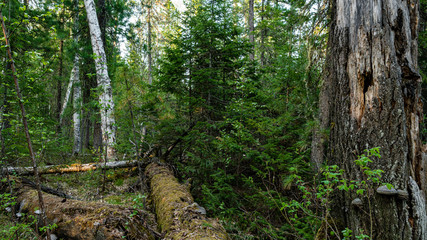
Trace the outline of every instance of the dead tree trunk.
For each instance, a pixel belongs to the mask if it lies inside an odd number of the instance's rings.
[[[329,53],[326,70],[326,89],[333,90],[333,95],[327,92],[322,96],[329,99],[320,101],[326,104],[324,116],[329,117],[330,134],[327,155],[332,162],[345,170],[345,177],[354,180],[363,180],[363,175],[354,161],[366,149],[380,146],[382,157],[374,159],[369,168],[385,170],[381,181],[393,184],[394,188],[409,193],[408,198],[381,195],[377,192],[372,193],[369,207],[366,199],[361,199],[364,203],[362,209],[351,205],[352,200],[357,196],[353,193],[338,193],[333,206],[334,217],[341,226],[350,228],[356,236],[363,230],[365,234],[370,234],[372,239],[427,239],[425,197],[425,182],[419,134],[419,125],[423,117],[420,90],[421,79],[417,67],[417,41],[419,0],[397,0],[381,1],[377,0],[333,0],[331,6],[332,16],[328,47]]]
[[[39,169],[39,174],[46,174],[65,173],[82,172],[91,171],[99,169],[109,169],[124,168],[137,167],[138,163],[137,159],[132,161],[121,161],[107,162],[106,164],[102,163],[90,163],[82,164],[60,165],[51,165],[38,167]],[[4,173],[8,172],[15,174],[13,175],[26,176],[33,175],[33,167],[8,167],[6,168],[0,168],[0,177]]]
[[[116,134],[115,121],[113,114],[114,110],[114,104],[112,94],[111,80],[108,74],[108,70],[106,56],[103,41],[102,43],[101,33],[98,20],[96,13],[95,5],[93,0],[85,0],[85,4],[90,31],[92,46],[94,53],[96,56],[95,61],[98,86],[102,89],[99,97],[101,117],[101,124],[103,144],[105,144],[107,149],[107,158],[109,161],[114,160],[116,156],[114,147]]]
[[[98,239],[123,239],[154,240],[155,220],[151,215],[139,210],[126,208],[116,205],[112,205],[95,202],[88,202],[63,198],[44,193],[43,196],[45,204],[48,224],[55,224],[58,226],[51,232],[59,238],[64,239],[89,240]],[[23,220],[29,215],[38,216],[38,200],[36,191],[30,187],[17,181],[15,185],[15,191],[17,198],[17,202],[16,215]]]
[[[220,239],[224,240],[229,238],[225,230],[216,220],[210,219],[205,217],[206,211],[196,203],[194,201],[187,187],[179,183],[168,168],[152,162],[146,169],[146,174],[150,183],[151,193],[151,197],[155,206],[157,221],[162,232],[165,236],[165,240],[172,239],[180,240],[189,239],[198,239],[213,240]]]

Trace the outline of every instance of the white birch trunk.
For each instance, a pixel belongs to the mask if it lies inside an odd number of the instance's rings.
[[[74,133],[74,141],[73,154],[79,154],[81,150],[82,146],[81,142],[82,138],[81,133],[81,113],[82,109],[81,92],[81,82],[79,76],[79,62],[80,58],[78,51],[75,56],[74,62],[73,73],[72,78],[73,76],[73,105],[74,111],[73,115]],[[78,0],[74,0],[75,15],[74,18],[74,41],[76,45],[78,45],[79,37],[78,31],[79,27],[79,19],[78,4]]]
[[[98,20],[96,13],[95,5],[93,0],[85,0],[84,2],[86,8],[90,31],[92,46],[95,56],[96,54],[95,61],[97,76],[97,81],[98,85],[101,89],[99,100],[101,108],[101,126],[103,142],[107,147],[107,160],[110,161],[115,158],[115,151],[113,146],[115,142],[115,121],[113,117],[114,104],[112,96],[112,91],[111,82],[108,73],[105,51],[101,37],[101,33]]]
[[[73,70],[72,68],[70,80],[68,85],[67,88],[66,93],[60,115],[60,124],[62,125],[64,111],[68,104],[71,93],[72,88],[73,84],[73,76],[75,75],[76,67],[76,59],[74,59]]]
[[[74,133],[74,142],[73,153],[75,154],[79,154],[81,150],[81,121],[80,117],[81,113],[81,107],[82,103],[81,98],[81,87],[79,75],[79,56],[80,55],[76,54],[74,62],[75,68],[73,86],[74,84],[73,95],[73,105],[74,111],[73,115]]]

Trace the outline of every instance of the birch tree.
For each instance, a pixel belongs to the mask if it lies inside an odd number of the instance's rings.
[[[424,156],[419,137],[419,127],[423,116],[422,111],[420,77],[417,64],[417,48],[419,13],[419,1],[415,0],[402,1],[398,0],[381,1],[377,0],[332,0],[331,5],[331,21],[325,82],[321,100],[322,120],[328,122],[321,124],[330,127],[327,155],[332,164],[337,164],[344,170],[345,178],[360,181],[364,181],[364,173],[354,162],[367,148],[380,147],[381,158],[374,158],[369,168],[383,170],[381,181],[392,184],[394,188],[387,191],[376,186],[362,198],[362,205],[351,204],[358,196],[350,191],[342,194],[337,193],[331,207],[333,211],[332,219],[342,227],[347,227],[353,231],[354,236],[364,233],[370,235],[371,239],[427,239],[427,220],[424,194],[426,187]]]
[[[73,153],[76,154],[80,153],[82,145],[81,144],[82,140],[81,131],[81,119],[80,119],[82,103],[81,100],[81,91],[80,74],[80,70],[79,66],[80,62],[79,50],[76,51],[73,63],[73,67],[71,73],[70,80],[68,84],[65,97],[62,108],[60,114],[60,124],[62,124],[64,112],[69,103],[70,97],[73,91],[73,124],[74,140]],[[75,45],[77,46],[79,37],[78,31],[79,25],[78,23],[79,19],[78,4],[78,0],[74,0],[74,7],[75,13],[73,21],[74,21],[73,32],[73,40]]]
[[[80,73],[79,65],[80,61],[79,51],[77,51],[75,57],[73,65],[72,77],[73,87],[73,107],[74,111],[73,115],[74,135],[74,142],[73,153],[76,154],[80,153],[82,146],[81,141],[82,143],[81,128],[81,109],[82,105],[81,96],[81,83],[79,75]],[[74,42],[76,46],[78,45],[79,33],[78,35],[79,21],[79,17],[78,0],[74,0],[75,15],[74,18]]]
[[[109,77],[104,46],[102,41],[100,28],[96,12],[95,4],[93,0],[86,0],[84,1],[86,9],[90,32],[93,51],[95,56],[95,60],[97,79],[98,86],[100,89],[99,101],[101,110],[101,126],[103,143],[106,147],[107,151],[106,155],[108,160],[113,160],[115,157],[115,150],[113,145],[115,144],[115,121],[113,116],[114,106],[112,95],[111,81]]]

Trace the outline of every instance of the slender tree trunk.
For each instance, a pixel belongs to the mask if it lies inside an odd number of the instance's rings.
[[[89,149],[90,147],[90,128],[91,124],[90,117],[91,110],[86,107],[82,108],[82,127],[81,125],[82,131],[82,141],[83,149]],[[81,70],[82,72],[82,82],[81,80],[82,88],[82,104],[85,106],[88,106],[90,101],[90,86],[89,88],[90,82],[88,77],[85,73],[85,69],[83,66]]]
[[[67,87],[66,94],[64,100],[63,105],[61,109],[60,116],[60,124],[62,124],[64,112],[68,105],[72,90],[73,82],[76,71],[78,71],[79,70],[75,68],[79,66],[75,64],[77,63],[78,65],[78,59],[77,54],[74,59],[73,68],[72,68],[70,80]]]
[[[248,20],[249,40],[252,45],[256,44],[255,43],[254,30],[254,0],[249,0],[249,15]],[[252,46],[252,50],[249,55],[250,56],[250,60],[254,60],[254,46]]]
[[[139,150],[139,144],[137,138],[137,134],[136,129],[134,116],[133,111],[133,102],[130,100],[128,100],[129,109],[129,113],[130,113],[132,127],[133,139],[135,146],[135,151],[137,159],[141,158],[140,157]],[[126,86],[127,94],[131,94],[131,90],[126,77],[125,78],[125,82]]]
[[[148,43],[148,82],[151,86],[152,82],[152,42],[151,38],[152,38],[151,13],[152,6],[150,1],[150,5],[148,11],[148,37],[147,35]]]
[[[86,8],[90,31],[93,51],[96,56],[95,60],[98,86],[101,87],[101,92],[99,97],[101,117],[101,126],[103,142],[107,147],[107,158],[109,161],[115,159],[115,150],[113,145],[115,144],[115,121],[113,116],[114,106],[112,95],[111,81],[109,77],[104,46],[101,37],[101,33],[93,0],[84,0]]]
[[[381,147],[381,158],[374,158],[369,168],[385,170],[380,181],[391,183],[395,189],[408,194],[408,199],[390,195],[383,195],[378,191],[368,191],[367,195],[362,199],[363,205],[358,207],[351,204],[354,199],[359,196],[352,192],[339,192],[333,202],[333,219],[343,227],[349,227],[355,236],[361,234],[362,229],[374,239],[427,239],[427,222],[425,202],[425,179],[419,134],[419,125],[423,117],[420,90],[421,77],[418,72],[417,62],[418,8],[420,3],[416,0],[403,1],[399,0],[380,1],[376,0],[333,0],[331,6],[332,19],[329,38],[325,88],[321,97],[321,103],[326,104],[325,117],[329,116],[330,138],[327,154],[332,163],[338,165],[343,169],[346,178],[354,180],[363,180],[363,174],[354,162],[367,148]]]
[[[90,111],[88,110],[84,110],[83,128],[84,132],[83,135],[84,143],[83,141],[83,146],[85,149],[89,149],[90,147],[90,128],[91,124],[90,117]]]
[[[102,140],[102,135],[101,118],[98,107],[95,107],[96,111],[94,113],[93,132],[93,146],[95,150],[96,153],[102,153],[103,149],[104,149]]]
[[[89,149],[91,146],[90,140],[91,132],[92,120],[91,122],[92,117],[91,117],[93,112],[95,112],[92,107],[86,107],[84,108],[83,109],[83,140],[84,138],[83,144],[85,149]],[[90,103],[92,96],[91,97],[92,82],[96,82],[96,80],[92,80],[92,78],[88,76],[87,76],[86,72],[89,71],[83,65],[82,69],[83,73],[81,74],[82,78],[83,92],[83,104],[86,106],[90,106]]]
[[[35,176],[39,207],[40,207],[42,219],[42,224],[47,227],[46,214],[45,207],[41,190],[40,178],[38,172],[37,163],[35,157],[34,150],[33,152],[32,142],[29,134],[29,130],[27,121],[25,108],[23,104],[24,103],[19,84],[17,77],[17,74],[9,43],[8,37],[6,33],[6,28],[4,23],[4,19],[0,10],[0,18],[2,30],[3,30],[4,40],[7,47],[6,48],[9,58],[11,65],[11,69],[15,85],[15,88],[21,112],[22,119],[30,157],[32,161],[34,176]],[[46,236],[47,240],[51,240],[49,227],[46,231]]]
[[[82,146],[81,125],[81,111],[82,106],[81,95],[81,84],[79,76],[78,64],[77,69],[75,74],[76,74],[74,82],[74,88],[73,92],[74,96],[73,105],[74,111],[73,115],[74,135],[74,142],[73,153],[78,155],[81,151]],[[78,58],[77,61],[79,61]]]
[[[9,113],[9,109],[10,109],[9,105],[8,96],[8,90],[10,81],[12,81],[13,77],[11,66],[11,64],[9,60],[5,60],[7,61],[6,66],[6,76],[7,76],[6,80],[3,84],[4,91],[3,94],[3,100],[0,113],[0,117],[1,121],[0,120],[1,128],[1,133],[0,131],[1,139],[1,156],[2,158],[6,156],[5,147],[5,130],[9,128],[10,124],[9,120],[5,115]]]
[[[151,22],[152,6],[153,8],[152,3],[150,0],[148,9],[147,28],[148,28],[147,33],[148,57],[147,55],[148,61],[148,84],[151,85],[152,83],[152,24]],[[144,142],[146,136],[147,130],[145,125],[144,122],[141,131],[141,142]]]
[[[73,105],[74,111],[73,115],[74,133],[74,142],[73,153],[78,155],[81,151],[82,146],[81,125],[81,114],[82,110],[81,91],[80,71],[79,64],[80,63],[79,58],[79,50],[77,50],[74,61],[73,72],[72,70],[73,86],[74,86],[73,91],[74,96],[73,97]],[[79,22],[78,0],[74,0],[74,7],[75,11],[74,22],[74,41],[76,45],[78,45],[79,35],[78,36]]]
[[[62,91],[63,71],[63,57],[64,59],[63,52],[64,39],[60,39],[60,50],[59,67],[59,71],[57,83],[57,101],[56,105],[57,105],[56,117],[58,121],[57,129],[57,133],[61,132],[62,118],[61,102],[62,98]],[[65,25],[64,24],[64,15],[65,7],[63,3],[61,14],[60,12],[61,20],[61,26]]]
[[[61,130],[61,115],[62,111],[61,109],[62,91],[62,86],[63,68],[63,41],[61,38],[60,44],[60,48],[59,71],[59,75],[57,83],[57,109],[56,116],[59,123],[57,127],[57,132],[60,132]]]
[[[264,25],[261,30],[261,37],[260,54],[260,62],[261,66],[265,66],[265,40],[267,28]],[[265,15],[266,11],[265,0],[262,0],[262,5],[261,22],[263,24],[265,24],[264,19],[265,21]],[[267,3],[268,5],[268,0]]]

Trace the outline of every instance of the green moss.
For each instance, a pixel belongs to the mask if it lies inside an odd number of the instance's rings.
[[[123,200],[124,200],[121,196],[111,195],[112,196],[108,196],[104,198],[104,202],[105,201],[110,204],[123,204]]]

